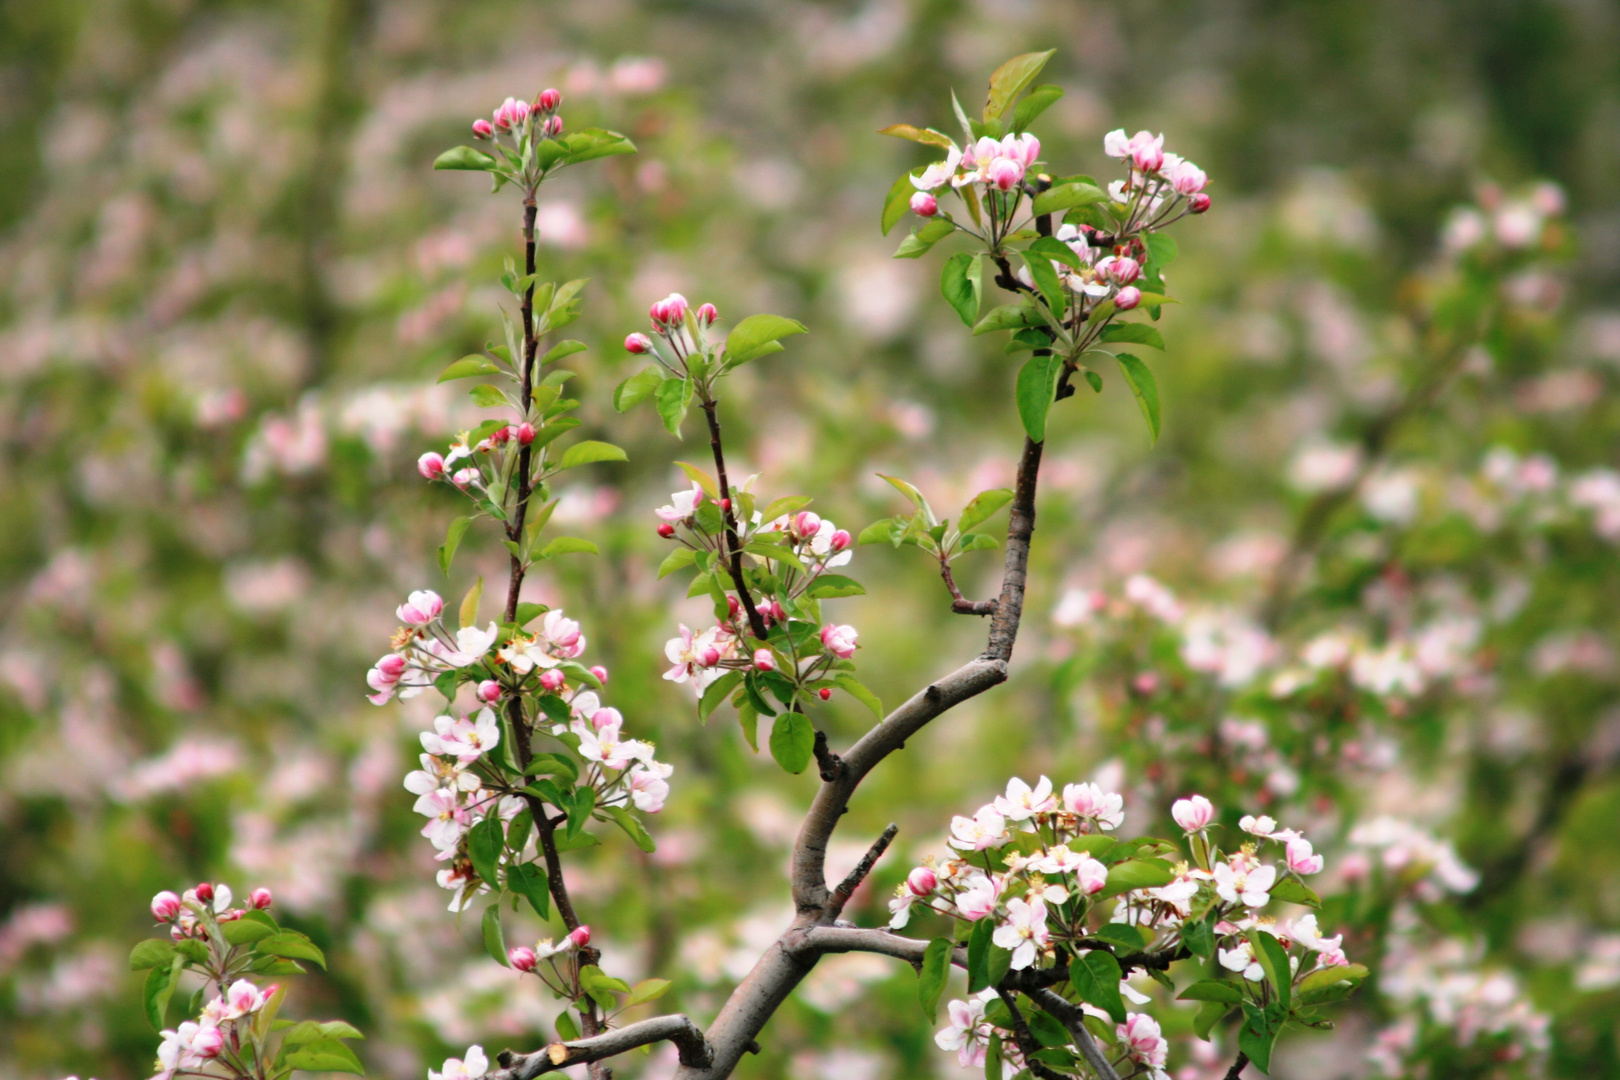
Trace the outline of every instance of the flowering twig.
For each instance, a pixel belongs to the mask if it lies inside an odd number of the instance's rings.
[[[731,576],[754,638],[763,641],[767,636],[767,630],[762,617],[757,609],[743,575],[742,566],[742,546],[738,535],[737,521],[724,459],[720,426],[717,415],[717,401],[704,389],[702,393],[701,404],[705,414],[710,435],[710,445],[717,472],[717,483],[721,499],[721,508],[726,528],[724,536]]]

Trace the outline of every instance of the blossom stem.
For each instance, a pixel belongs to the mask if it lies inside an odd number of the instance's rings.
[[[729,483],[724,460],[720,427],[717,415],[717,402],[706,389],[700,387],[702,405],[708,424],[712,454],[715,462],[722,510],[726,526],[726,548],[729,553],[729,565],[740,602],[747,616],[750,629],[755,638],[764,641],[768,634],[763,620],[755,606],[742,574],[742,546],[739,539],[734,505],[731,499]]]
[[[532,279],[524,293],[520,309],[523,333],[523,354],[520,366],[521,402],[526,417],[532,401],[533,373],[537,348],[533,316],[534,285]],[[528,500],[531,494],[531,446],[523,443],[518,453],[518,483],[515,507],[506,528],[507,538],[521,545]],[[524,201],[523,232],[525,252],[525,275],[532,278],[536,271],[535,225],[537,208],[533,192]],[[514,552],[510,557],[510,579],[505,611],[505,623],[515,623],[521,588],[525,574],[524,561]]]

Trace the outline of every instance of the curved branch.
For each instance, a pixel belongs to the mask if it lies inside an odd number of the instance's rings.
[[[1050,990],[1039,989],[1029,992],[1028,997],[1061,1022],[1074,1040],[1074,1044],[1099,1080],[1120,1080],[1119,1075],[1097,1045],[1089,1030],[1084,1026],[1084,1014],[1081,1009]]]
[[[704,1033],[685,1015],[677,1014],[653,1018],[628,1025],[591,1038],[554,1043],[544,1049],[520,1055],[504,1050],[496,1057],[501,1069],[486,1074],[485,1080],[531,1080],[536,1076],[581,1064],[593,1063],[645,1045],[665,1041],[671,1042],[676,1046],[681,1064],[699,1068],[707,1067],[712,1062],[712,1052]]]

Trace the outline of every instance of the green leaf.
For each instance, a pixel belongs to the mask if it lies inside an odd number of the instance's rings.
[[[1182,929],[1182,939],[1192,953],[1207,960],[1215,955],[1215,937],[1213,927],[1213,912],[1211,915],[1201,920],[1184,923]]]
[[[1050,1048],[1062,1047],[1068,1044],[1072,1037],[1062,1023],[1048,1013],[1036,1011],[1032,1011],[1025,1017],[1031,1032],[1042,1046]]]
[[[1023,90],[1033,81],[1054,53],[1055,49],[1040,53],[1029,53],[1014,57],[1001,65],[991,76],[988,96],[983,114],[986,123],[999,119]]]
[[[1204,1002],[1200,1007],[1194,1019],[1194,1030],[1199,1038],[1208,1041],[1212,1029],[1230,1010],[1230,1006],[1221,1002]]]
[[[536,558],[547,559],[566,554],[600,554],[597,545],[590,541],[574,537],[560,536],[553,539],[536,553]]]
[[[258,952],[287,959],[312,961],[325,969],[326,963],[323,952],[304,935],[293,930],[283,930],[257,942],[255,947]]]
[[[1001,543],[994,537],[986,534],[968,533],[960,537],[957,549],[958,553],[965,553],[981,550],[998,550]]]
[[[1245,1022],[1240,1029],[1238,1042],[1240,1050],[1247,1055],[1252,1063],[1263,1072],[1269,1074],[1270,1057],[1280,1030],[1280,1024],[1274,1026],[1262,1010],[1250,1003],[1244,1003]]]
[[[938,1004],[946,987],[950,972],[954,943],[947,938],[934,938],[926,947],[921,965],[918,970],[919,979],[918,988],[919,1001],[926,1017],[932,1022],[936,1021]]]
[[[1036,118],[1064,95],[1060,87],[1048,84],[1032,88],[1026,96],[1015,106],[1011,128],[1014,133],[1021,133],[1027,130]]]
[[[568,165],[609,156],[636,153],[636,148],[631,141],[619,133],[597,128],[586,128],[572,134],[561,141],[566,151],[561,163]]]
[[[777,717],[773,725],[769,741],[769,747],[773,757],[783,769],[792,774],[802,773],[811,760],[814,738],[814,731],[808,719],[801,713],[790,709]]]
[[[1258,930],[1251,930],[1247,936],[1253,948],[1254,955],[1272,986],[1278,1000],[1285,1008],[1290,1004],[1291,994],[1292,974],[1287,952],[1275,935]]]
[[[570,446],[564,453],[555,468],[562,470],[570,469],[586,464],[611,461],[628,461],[627,456],[622,448],[609,443],[592,440],[587,440]]]
[[[473,517],[460,517],[453,520],[448,527],[445,543],[438,548],[438,560],[442,573],[448,578],[448,570],[455,553],[472,522]]]
[[[143,985],[143,1003],[146,1016],[154,1028],[161,1031],[164,1027],[165,1014],[176,982],[184,964],[184,957],[175,954],[168,966],[154,967],[149,973]]]
[[[1101,950],[1088,950],[1075,959],[1069,966],[1070,981],[1081,1000],[1104,1010],[1117,1024],[1126,1022],[1126,1012],[1119,988],[1122,976],[1118,961],[1111,953]]]
[[[1042,236],[1035,239],[1025,253],[1027,257],[1032,254],[1044,256],[1050,260],[1077,269],[1083,264],[1079,255],[1065,243],[1049,236]]]
[[[650,853],[656,851],[656,845],[651,836],[636,818],[625,807],[611,806],[604,810],[643,852]]]
[[[1021,303],[999,305],[990,311],[973,326],[972,334],[976,336],[1002,330],[1017,329],[1032,324],[1029,317],[1032,313],[1028,305]]]
[[[584,825],[588,822],[595,807],[596,793],[594,787],[580,786],[574,789],[571,804],[566,808],[568,817],[566,835],[571,839],[580,835]]]
[[[490,814],[480,821],[469,830],[467,848],[474,870],[482,880],[494,887],[498,887],[497,873],[500,857],[505,846],[505,839],[501,819],[496,815]]]
[[[978,253],[958,252],[944,262],[941,278],[941,292],[945,299],[958,314],[966,326],[972,327],[977,319],[980,305],[982,266]]]
[[[490,904],[486,909],[482,918],[482,936],[486,950],[490,956],[503,966],[510,966],[500,917],[500,905],[498,897],[496,902]]]
[[[908,211],[910,197],[916,190],[910,179],[922,170],[918,169],[901,176],[891,187],[885,198],[881,216],[881,227],[882,235],[887,236],[892,228]]]
[[[618,385],[613,394],[613,406],[617,412],[623,413],[635,405],[653,396],[665,380],[663,373],[657,368],[650,368],[632,376]]]
[[[1081,182],[1071,182],[1058,185],[1036,195],[1032,202],[1031,213],[1037,217],[1103,202],[1107,199],[1106,193],[1093,185]]]
[[[736,687],[743,679],[744,673],[740,671],[731,671],[723,675],[704,690],[699,702],[699,720],[705,722],[715,709]]]
[[[244,918],[223,923],[220,927],[222,935],[228,944],[235,946],[250,944],[277,933],[279,928],[272,922],[267,926],[265,922]],[[257,911],[248,914],[263,914]]]
[[[1156,444],[1160,431],[1160,399],[1155,379],[1147,365],[1131,354],[1121,353],[1115,356],[1125,380],[1133,393],[1150,430],[1152,444]]]
[[[539,917],[544,920],[550,918],[550,907],[549,884],[546,873],[538,864],[532,863],[509,865],[507,869],[506,882],[508,888],[526,899]]]
[[[1289,877],[1277,882],[1270,891],[1271,899],[1314,907],[1320,907],[1320,898],[1314,891],[1297,879]]]
[[[488,154],[467,146],[458,146],[442,153],[434,160],[433,169],[438,170],[492,171],[497,167],[496,159]]]
[[[568,356],[588,350],[588,346],[584,343],[576,340],[566,339],[556,344],[541,357],[539,362],[542,366],[550,364]]]
[[[1032,441],[1039,443],[1045,440],[1047,416],[1054,400],[1058,379],[1063,366],[1062,358],[1048,354],[1036,354],[1024,363],[1018,374],[1015,387],[1015,400],[1021,423]]]
[[[876,133],[889,135],[926,145],[949,149],[954,145],[948,136],[932,129],[920,129],[908,124],[893,124],[881,129]]]
[[[1301,995],[1335,986],[1342,982],[1358,983],[1367,977],[1368,968],[1360,964],[1349,964],[1313,970],[1302,979],[1297,989]]]
[[[965,533],[992,517],[1004,506],[1012,501],[1014,494],[1010,489],[990,489],[976,495],[963,510],[957,522],[958,529]]]
[[[806,593],[811,599],[825,599],[864,595],[866,591],[863,586],[851,578],[836,574],[824,574],[817,577]]]
[[[472,376],[498,374],[501,369],[481,355],[473,354],[456,361],[445,368],[438,377],[437,382],[442,383]]]
[[[1032,255],[1025,253],[1024,259],[1029,272],[1048,308],[1060,317],[1066,311],[1067,305],[1066,295],[1058,275],[1050,259],[1039,254]]]
[[[836,676],[833,681],[840,687],[867,707],[880,721],[884,715],[882,703],[870,690],[848,673],[843,673]]]
[[[993,918],[986,917],[974,922],[968,939],[967,962],[968,990],[970,994],[980,992],[992,984],[989,975],[989,952],[994,947],[991,940],[995,928]]]
[[[677,571],[693,565],[695,561],[695,553],[691,548],[681,547],[672,551],[662,562],[659,567],[657,577],[661,579]]]
[[[558,754],[536,754],[524,771],[526,775],[551,774],[565,776],[570,784],[574,783],[578,776],[578,767],[565,756]],[[567,706],[563,705],[563,714],[567,716]]]
[[[1239,988],[1228,982],[1217,980],[1201,980],[1186,987],[1178,996],[1178,1000],[1217,1002],[1229,1004],[1240,1004],[1246,997]]]
[[[740,365],[772,351],[765,347],[784,337],[807,332],[807,328],[796,320],[770,314],[758,314],[746,317],[735,326],[727,336],[725,351],[727,363],[732,366]]]
[[[494,386],[483,384],[473,388],[469,393],[469,397],[477,407],[483,408],[504,407],[510,404],[504,393]]]
[[[877,475],[907,496],[910,501],[920,510],[924,513],[930,526],[937,524],[937,520],[921,491],[905,480],[879,473]]]
[[[171,942],[154,939],[147,939],[138,943],[130,953],[129,966],[131,971],[136,971],[159,967],[167,968],[176,954],[175,946]]]
[[[956,226],[949,220],[937,217],[928,221],[903,240],[900,246],[895,253],[894,258],[916,258],[930,250],[933,245],[956,231]]]
[[[1155,328],[1139,323],[1113,323],[1106,328],[1101,336],[1101,341],[1107,343],[1118,343],[1141,344],[1164,351],[1166,344],[1161,333]]]
[[[1136,927],[1121,923],[1109,923],[1103,925],[1093,932],[1091,936],[1128,950],[1140,950],[1147,943],[1142,932]]]
[[[1175,872],[1169,863],[1159,859],[1136,860],[1132,859],[1118,864],[1110,868],[1104,889],[1097,895],[1099,899],[1115,896],[1133,889],[1162,887],[1175,879]]]
[[[691,381],[678,378],[670,378],[663,381],[655,390],[655,401],[657,410],[667,430],[680,439],[680,429],[692,397],[693,389]]]
[[[317,1072],[337,1072],[364,1075],[364,1069],[353,1051],[337,1038],[324,1037],[301,1044],[290,1050],[284,1050],[277,1063],[279,1068]]]
[[[672,985],[671,980],[658,978],[649,978],[639,982],[632,987],[628,996],[623,1003],[623,1007],[627,1008],[652,1001],[664,995]]]

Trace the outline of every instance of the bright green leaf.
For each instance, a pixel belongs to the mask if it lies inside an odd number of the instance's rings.
[[[955,944],[947,938],[934,938],[925,949],[923,959],[918,971],[919,979],[918,989],[919,1001],[925,1014],[931,1023],[936,1020],[938,1004],[946,987],[951,968],[951,961]]]
[[[941,282],[941,294],[962,319],[965,325],[971,328],[977,320],[980,304],[982,265],[978,253],[958,252],[945,261],[942,269]]]
[[[769,747],[773,757],[783,769],[792,774],[802,773],[811,760],[814,740],[814,731],[808,719],[801,713],[790,709],[777,717],[773,725],[769,741]]]
[[[1055,49],[1040,53],[1021,54],[1003,63],[991,76],[988,95],[983,114],[986,123],[999,119],[1023,90],[1029,85],[1055,53]]]
[[[1063,365],[1062,358],[1049,354],[1036,354],[1024,363],[1018,374],[1015,387],[1015,401],[1021,422],[1030,439],[1037,443],[1045,440],[1047,416],[1054,400],[1057,384]]]
[[[557,464],[555,469],[566,470],[590,463],[628,460],[623,449],[610,443],[592,440],[586,440],[568,447]]]
[[[807,328],[796,320],[769,314],[758,314],[746,317],[727,335],[725,353],[727,363],[735,367],[765,354],[765,347],[781,338],[807,332]]]
[[[1081,1000],[1104,1010],[1117,1024],[1126,1022],[1126,1010],[1119,990],[1122,974],[1117,959],[1109,952],[1102,950],[1089,950],[1084,952],[1071,963],[1069,969],[1070,981]]]
[[[1155,379],[1147,365],[1132,354],[1120,353],[1116,357],[1128,386],[1132,391],[1151,432],[1151,441],[1155,445],[1160,433],[1160,399]]]
[[[503,966],[510,966],[508,958],[500,916],[500,905],[498,897],[496,902],[490,904],[486,909],[482,918],[482,936],[486,950],[490,956]]]
[[[496,159],[486,153],[467,146],[459,146],[443,152],[435,159],[433,169],[440,170],[490,171],[496,169]]]

